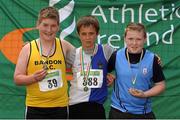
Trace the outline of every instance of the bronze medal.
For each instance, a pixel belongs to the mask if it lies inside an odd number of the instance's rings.
[[[86,85],[84,88],[85,93],[86,92],[88,91],[88,87]]]

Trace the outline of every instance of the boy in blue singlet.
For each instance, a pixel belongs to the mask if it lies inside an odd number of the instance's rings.
[[[149,51],[144,48],[144,44],[146,41],[146,33],[144,25],[137,23],[130,23],[125,30],[125,34],[124,38],[126,45],[126,47],[119,50],[113,53],[109,61],[108,66],[108,71],[110,72],[115,69],[116,77],[112,94],[111,101],[112,101],[109,116],[110,119],[155,119],[155,115],[152,111],[150,97],[155,96],[159,94],[164,91],[165,87],[165,81],[164,83],[165,78],[161,67],[155,54]]]

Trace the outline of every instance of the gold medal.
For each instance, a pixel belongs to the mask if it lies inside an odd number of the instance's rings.
[[[86,92],[87,92],[89,88],[86,86],[84,88],[85,93]]]
[[[44,61],[43,65],[43,69],[48,70],[48,67],[46,63]]]

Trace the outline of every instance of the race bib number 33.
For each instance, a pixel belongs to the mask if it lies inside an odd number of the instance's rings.
[[[48,91],[57,89],[63,86],[62,75],[61,70],[50,70],[52,71],[48,72],[47,76],[43,80],[39,82],[39,85],[40,91]]]

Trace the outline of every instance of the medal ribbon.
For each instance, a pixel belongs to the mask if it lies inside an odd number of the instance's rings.
[[[137,72],[134,77],[133,72],[131,68],[131,67],[130,63],[131,65],[130,60],[128,52],[128,48],[126,51],[126,53],[128,61],[129,68],[132,74],[132,81],[133,87],[136,83],[138,73]],[[140,63],[142,59],[144,51],[142,49],[140,59],[138,63],[138,71],[140,68]]]
[[[41,58],[41,59],[43,62],[43,68],[47,69],[47,63],[46,63],[49,59],[51,51],[52,51],[53,47],[54,44],[52,44],[51,48],[48,53],[46,58],[45,55],[44,57],[47,59],[45,60],[43,59],[43,51],[42,44],[40,39],[38,39],[40,44],[40,52],[39,50]]]
[[[82,50],[80,51],[82,51],[80,55],[81,71],[81,74],[82,72],[86,82],[89,76],[91,66],[92,62],[95,52],[95,46],[94,44],[93,55],[91,58],[91,60],[87,65],[86,70],[86,74],[85,71],[84,58],[84,51],[83,47]],[[86,86],[87,86],[87,85],[86,84]]]

